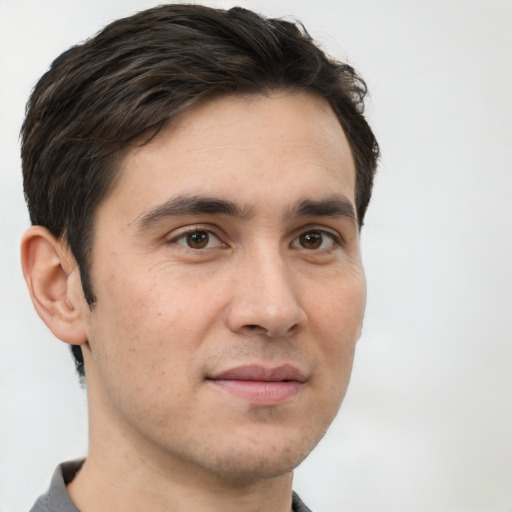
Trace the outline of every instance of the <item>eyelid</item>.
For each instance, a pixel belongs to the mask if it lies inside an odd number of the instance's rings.
[[[216,232],[216,230],[210,226],[200,225],[191,226],[179,229],[176,234],[176,230],[166,237],[166,244],[177,244],[183,246],[183,247],[192,251],[198,251],[213,247],[209,247],[202,249],[194,249],[188,246],[184,243],[180,243],[179,241],[184,238],[188,235],[195,232],[206,232],[212,238],[216,239],[219,242],[214,245],[217,246],[225,246],[227,245]]]
[[[224,243],[225,235],[219,233],[220,229],[216,226],[201,224],[187,226],[174,230],[165,237],[167,245],[178,244],[183,247],[191,250],[195,252],[201,250],[189,247],[184,243],[178,243],[188,235],[197,231],[203,231],[208,233],[210,237],[216,239],[219,243],[215,243],[215,247],[222,246],[227,247],[228,244]],[[310,232],[318,232],[332,240],[333,243],[331,247],[322,249],[310,249],[311,252],[317,251],[318,252],[329,250],[336,246],[343,247],[345,244],[345,238],[336,230],[329,227],[310,224],[311,225],[302,226],[293,233],[290,245],[293,247],[301,235]],[[297,248],[307,250],[302,247],[295,247]],[[208,247],[203,250],[213,248]]]
[[[295,234],[291,242],[292,248],[299,239],[300,235],[310,232],[318,232],[326,236],[331,239],[333,243],[331,247],[324,249],[306,249],[303,247],[298,247],[296,248],[307,250],[313,252],[317,251],[318,252],[329,250],[336,246],[343,247],[345,243],[343,236],[338,232],[332,229],[328,228],[324,226],[321,227],[317,225],[302,226]]]

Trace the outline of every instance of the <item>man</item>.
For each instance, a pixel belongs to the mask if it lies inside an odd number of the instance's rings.
[[[347,387],[365,304],[365,281],[359,253],[359,233],[370,197],[379,146],[362,114],[366,86],[350,66],[328,59],[300,26],[280,20],[266,19],[244,9],[219,10],[193,5],[166,5],[114,22],[90,40],[63,53],[33,89],[22,133],[24,183],[32,224],[22,240],[22,268],[37,312],[58,338],[71,345],[78,371],[86,376],[89,413],[89,451],[85,460],[59,466],[48,493],[37,501],[33,511],[150,511],[309,510],[292,491],[292,471],[321,439],[338,410]]]

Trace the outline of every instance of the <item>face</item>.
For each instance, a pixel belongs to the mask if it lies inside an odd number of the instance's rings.
[[[84,348],[93,430],[106,425],[119,442],[165,464],[186,466],[225,477],[273,477],[288,472],[300,462],[318,442],[336,414],[346,390],[365,305],[365,282],[361,264],[354,202],[355,170],[348,143],[334,113],[323,100],[307,94],[277,93],[271,96],[223,97],[203,102],[176,117],[150,144],[132,148],[122,162],[119,181],[97,210],[90,276],[98,302],[91,312],[84,304],[83,321],[89,342]]]

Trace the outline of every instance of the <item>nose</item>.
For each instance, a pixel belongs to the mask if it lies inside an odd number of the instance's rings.
[[[264,335],[272,338],[289,337],[301,329],[307,323],[307,315],[300,305],[298,287],[292,272],[288,270],[279,253],[261,254],[254,253],[236,270],[234,292],[228,313],[228,326],[234,332],[250,335]]]

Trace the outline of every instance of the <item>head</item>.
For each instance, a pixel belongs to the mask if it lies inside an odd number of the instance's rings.
[[[124,296],[138,303],[145,316],[166,317],[162,304],[172,304],[173,312],[167,320],[174,325],[194,300],[189,291],[201,295],[203,282],[209,295],[199,316],[213,319],[206,323],[200,337],[206,340],[199,352],[203,381],[215,381],[213,395],[234,384],[224,360],[256,367],[234,372],[261,372],[260,358],[278,361],[281,366],[274,371],[293,384],[270,392],[291,396],[325,361],[336,359],[325,378],[312,376],[312,385],[320,395],[306,393],[305,403],[314,402],[325,391],[326,412],[302,425],[307,441],[298,459],[302,459],[330,423],[344,394],[364,308],[364,281],[360,267],[357,236],[369,201],[378,153],[378,145],[363,115],[366,86],[350,66],[329,58],[317,47],[301,25],[279,19],[266,19],[239,7],[226,11],[194,5],[164,5],[112,23],[93,38],[59,56],[37,84],[30,99],[22,132],[22,156],[25,192],[32,223],[43,228],[70,253],[67,263],[72,299],[81,293],[87,308],[78,309],[87,326],[76,338],[68,336],[80,370],[84,361],[81,348],[73,339],[86,343],[98,382],[113,369],[108,364],[117,357],[115,350],[139,351],[137,344],[107,346],[106,337],[120,336],[111,320],[118,313],[124,334],[137,331],[143,318],[119,313]],[[266,308],[268,319],[251,321],[252,299],[239,289],[235,293],[245,305],[232,309],[229,297],[216,308],[211,296],[240,278],[230,263],[229,271],[221,268],[228,252],[236,253],[240,271],[254,272],[240,247],[249,247],[252,242],[242,233],[257,232],[270,243],[253,246],[248,254],[260,254],[262,261],[273,261],[268,251],[272,236],[282,241],[289,226],[287,248],[323,253],[316,259],[310,253],[293,260],[294,270],[258,269],[279,285],[305,291],[311,278],[319,298],[325,289],[325,302],[316,307],[319,320],[308,321],[307,307],[290,298],[288,292],[276,291],[275,302]],[[194,278],[179,271],[172,278],[175,296],[164,298],[160,259],[126,261],[123,275],[147,267],[147,281],[117,286],[115,273],[124,266],[120,260],[124,228],[129,224],[138,243],[153,247],[165,236],[180,264],[194,265]],[[195,221],[198,214],[231,219],[216,232],[203,224],[186,232],[174,228],[172,238],[162,231],[162,219],[187,217]],[[184,354],[172,360],[158,353],[160,345],[154,331],[151,343],[143,350],[151,368],[163,373],[182,364],[197,365]],[[343,272],[333,261],[333,247],[341,245],[336,226],[316,228],[317,220],[323,218],[340,217],[347,226],[347,265]],[[253,343],[237,343],[232,339],[215,355],[213,337],[220,318],[229,331],[261,345],[256,355]],[[294,346],[291,337],[305,338],[311,323],[324,344],[322,351],[302,342]],[[314,226],[299,233],[300,222],[287,220],[286,229],[272,227],[276,218],[312,219]],[[270,213],[262,208],[281,182],[283,203]],[[250,410],[259,425],[270,424],[274,409]],[[280,338],[290,351],[293,369],[288,368],[284,350],[267,341]],[[104,390],[117,403],[125,403],[115,388]],[[157,196],[163,190],[177,192],[171,202]],[[179,336],[195,338],[194,329],[182,326]],[[256,439],[254,431],[246,429],[246,449]],[[210,465],[226,466],[226,460],[211,455]],[[149,436],[157,443],[167,443],[150,429]],[[152,418],[155,425],[170,419],[165,415]],[[339,386],[324,380],[338,374]],[[294,177],[293,147],[299,155]],[[238,139],[237,148],[218,153]],[[187,290],[183,302],[179,295],[180,285]],[[332,172],[334,167],[343,167],[343,176]],[[226,198],[215,186],[225,184]],[[154,290],[145,304],[144,290]],[[248,230],[240,228],[242,220],[250,223]],[[255,402],[258,393],[245,389]],[[126,252],[134,255],[138,250],[125,246]],[[282,133],[281,147],[272,148]],[[209,157],[226,165],[211,165]],[[188,414],[179,408],[168,413]],[[338,337],[347,340],[336,346]],[[247,156],[240,148],[249,148]]]

